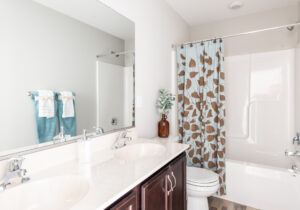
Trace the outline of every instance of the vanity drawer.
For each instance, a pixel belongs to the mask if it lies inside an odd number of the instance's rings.
[[[121,199],[113,205],[110,207],[106,209],[108,210],[138,210],[139,208],[139,204],[138,193],[137,189],[134,189],[133,191],[126,195]]]

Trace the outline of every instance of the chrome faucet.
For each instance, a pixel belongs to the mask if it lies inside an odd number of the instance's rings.
[[[89,133],[88,135],[88,131],[87,129],[83,129],[83,131],[82,135],[81,140],[85,141],[88,140],[88,137],[95,136],[99,135],[104,133],[104,132],[103,128],[99,127],[92,127],[96,130],[95,131],[94,133]]]
[[[99,135],[104,133],[104,129],[100,127],[93,127],[95,130],[95,135]]]
[[[128,131],[126,130],[122,130],[124,131],[121,131],[116,141],[113,146],[113,149],[118,149],[122,147],[128,145],[126,144],[132,140],[132,137],[127,137],[127,135]]]
[[[88,130],[84,129],[83,130],[82,138],[81,138],[83,141],[87,141],[88,137],[87,136],[87,131]]]
[[[298,131],[296,134],[296,137],[293,138],[293,144],[300,145],[300,134]]]
[[[64,128],[65,127],[61,126],[61,130],[59,134],[59,138],[62,142],[66,141],[66,137],[64,132]]]
[[[293,174],[293,176],[296,176],[299,172],[299,170],[297,166],[296,165],[292,165],[292,168],[287,170]]]
[[[60,131],[59,135],[53,138],[53,142],[55,143],[57,141],[61,142],[65,142],[66,141],[66,137],[64,132],[64,128],[62,125]]]
[[[4,178],[1,181],[0,187],[0,191],[4,191],[9,184],[11,184],[10,181],[11,179],[16,178],[21,178],[21,183],[23,183],[28,181],[31,179],[28,177],[26,177],[27,170],[26,169],[22,169],[22,164],[25,158],[21,157],[16,157],[18,158],[13,158],[8,161],[7,167]]]

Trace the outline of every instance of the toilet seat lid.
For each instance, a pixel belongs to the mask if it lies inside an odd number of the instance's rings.
[[[202,168],[191,167],[187,167],[187,182],[198,184],[205,184],[217,182],[219,178],[218,174],[210,170]]]

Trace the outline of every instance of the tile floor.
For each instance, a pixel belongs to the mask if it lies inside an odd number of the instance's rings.
[[[225,200],[218,198],[213,197],[209,197],[208,199],[209,205],[209,210],[259,210],[254,208],[246,206],[236,203]]]

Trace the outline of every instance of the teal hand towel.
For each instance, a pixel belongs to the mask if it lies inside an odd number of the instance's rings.
[[[57,93],[58,112],[59,128],[60,130],[62,126],[63,127],[65,136],[66,135],[75,136],[77,135],[76,129],[77,131],[76,109],[75,102],[74,98],[73,100],[74,112],[74,116],[72,117],[63,117],[63,101],[60,99],[61,93]],[[76,94],[74,93],[71,94],[75,97]]]
[[[35,114],[36,128],[38,140],[39,143],[43,143],[47,142],[52,141],[57,132],[57,122],[56,115],[50,118],[44,117],[39,117],[39,100],[35,100],[35,97],[38,97],[39,95],[38,91],[33,91],[35,92],[32,92],[31,98],[34,102],[34,110]],[[56,103],[54,103],[54,113],[56,113]],[[54,93],[54,97],[55,99],[55,95]]]

